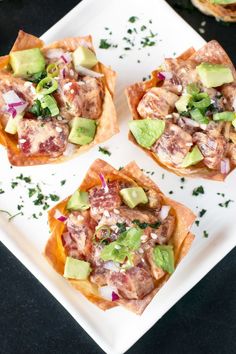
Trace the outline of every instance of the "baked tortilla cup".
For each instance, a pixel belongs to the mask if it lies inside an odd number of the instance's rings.
[[[155,242],[155,248],[158,243],[168,244],[173,250],[173,260],[175,268],[188,252],[195,235],[190,232],[190,228],[195,219],[195,215],[185,206],[165,196],[151,179],[145,176],[135,162],[130,163],[120,171],[117,170],[102,160],[97,159],[91,166],[79,188],[79,190],[84,192],[89,191],[90,199],[94,188],[98,188],[101,200],[109,200],[109,193],[113,193],[114,189],[114,184],[118,183],[123,185],[143,188],[149,196],[156,196],[161,203],[159,206],[159,212],[167,207],[169,213],[158,228],[151,231],[165,235],[162,241],[153,241],[155,234],[151,233],[148,226],[144,225],[143,233],[149,234],[148,239],[142,243],[140,247],[144,247],[146,251],[142,252],[143,262],[149,262],[150,258],[144,259],[153,249],[146,245],[150,245],[144,242]],[[148,277],[148,281],[143,275],[139,283],[132,286],[137,287],[132,293],[130,289],[125,291],[121,283],[118,287],[116,301],[111,301],[101,295],[101,287],[97,285],[95,276],[98,271],[98,275],[103,274],[100,267],[104,267],[107,262],[99,263],[99,266],[93,265],[93,269],[88,279],[84,280],[68,279],[72,286],[82,293],[87,299],[103,310],[109,309],[115,306],[121,305],[134,312],[141,315],[146,307],[158,291],[165,283],[168,279],[170,274],[154,264],[152,259],[144,275]],[[68,252],[73,252],[73,257],[80,259],[87,260],[86,254],[76,253],[82,251],[79,248],[76,250],[68,235],[75,226],[71,227],[70,212],[67,208],[67,204],[70,197],[62,201],[49,211],[48,218],[51,235],[45,249],[45,255],[52,266],[59,274],[63,275]],[[130,213],[134,213],[131,218],[137,218],[137,213],[144,213],[144,217],[150,217],[152,221],[159,219],[154,214],[157,209],[143,206],[130,209],[123,204],[113,209],[106,210],[103,216],[108,213],[109,219],[105,222],[112,223],[112,218],[123,215],[122,212]],[[92,207],[83,214],[86,221],[82,222],[83,228],[86,225],[92,225],[97,213],[91,217],[92,212]],[[95,245],[84,243],[84,248],[93,255],[93,248],[99,247],[94,240],[94,236],[95,228],[86,239],[90,238]],[[103,175],[103,178],[109,186],[108,191],[101,195],[101,192],[104,187],[101,183],[101,171]],[[122,274],[110,270],[106,270],[106,279],[109,279],[115,274]],[[140,270],[135,264],[128,269],[128,273]],[[81,246],[79,233],[77,235],[77,248]],[[63,220],[68,219],[64,222],[58,220],[58,215],[63,215]],[[111,200],[117,200],[115,193]],[[103,286],[107,282],[111,285],[108,280],[104,280]],[[90,200],[91,206],[93,202],[91,198]],[[169,240],[166,239],[169,232]],[[130,282],[134,281],[131,276]],[[146,289],[149,285],[150,291]],[[136,257],[140,253],[136,252]],[[101,283],[101,277],[98,278]],[[89,262],[93,263],[93,259]]]
[[[221,122],[217,122],[211,117],[208,125],[200,125],[189,116],[186,120],[192,124],[188,128],[186,123],[181,123],[181,119],[185,117],[178,113],[175,105],[176,101],[186,93],[186,88],[187,84],[194,84],[198,85],[200,80],[196,71],[196,67],[203,63],[223,66],[230,70],[232,78],[232,82],[222,85],[216,89],[211,88],[209,89],[203,88],[201,95],[204,91],[209,92],[208,100],[209,98],[214,105],[218,98],[212,97],[210,95],[218,95],[223,103],[224,109],[219,108],[219,113],[223,110],[230,111],[231,114],[235,113],[236,75],[234,66],[227,54],[217,41],[212,40],[197,51],[193,48],[190,48],[177,58],[166,58],[163,66],[152,72],[150,80],[133,84],[126,89],[126,95],[133,120],[141,120],[149,117],[155,120],[157,118],[164,120],[167,127],[173,125],[190,139],[188,151],[196,144],[193,139],[194,132],[206,134],[208,136],[211,124],[216,130],[221,129],[218,135],[212,136],[213,141],[212,146],[207,146],[208,151],[204,150],[205,145],[199,143],[198,147],[201,151],[202,155],[202,161],[190,166],[183,168],[179,165],[162,159],[152,148],[145,148],[138,144],[133,134],[129,130],[129,140],[147,153],[157,164],[170,171],[180,176],[193,177],[200,177],[213,180],[223,181],[227,176],[236,166],[236,137],[235,128],[231,121]],[[179,146],[181,149],[180,141],[177,136],[171,147],[167,145],[171,139],[171,133],[168,138],[166,134],[166,140],[163,144],[163,148],[176,150],[177,155]],[[156,110],[162,109],[162,103],[170,109],[164,114],[156,114]],[[152,97],[160,101],[148,102],[147,95],[151,90]],[[145,115],[145,98],[149,111]],[[163,79],[163,74],[170,74],[170,78]],[[221,159],[227,165],[225,169],[221,165]],[[161,137],[153,145],[157,144],[163,138]],[[175,156],[170,151],[166,151],[171,156]],[[141,109],[144,111],[144,115],[140,116]],[[172,106],[168,106],[168,100],[171,101]],[[188,139],[185,144],[188,145]],[[214,157],[215,161],[211,162]]]
[[[213,3],[209,0],[192,0],[193,5],[195,5],[199,10],[207,15],[214,16],[215,18],[225,22],[236,22],[236,1],[235,4],[223,5],[215,4]]]
[[[56,156],[51,155],[46,150],[46,153],[37,152],[26,154],[19,147],[18,134],[13,135],[6,132],[5,128],[9,118],[9,114],[4,109],[4,103],[0,93],[0,143],[6,147],[9,160],[12,165],[20,166],[44,164],[51,163],[60,163],[73,158],[88,150],[94,146],[107,140],[119,132],[116,112],[113,101],[114,90],[115,88],[116,74],[112,69],[99,62],[91,69],[96,73],[101,74],[98,79],[101,88],[103,93],[101,112],[100,116],[96,117],[97,127],[93,141],[85,145],[70,144],[71,149],[66,152],[67,148],[65,147],[64,151]],[[47,46],[41,39],[20,30],[18,36],[12,48],[10,53],[23,50],[35,48],[39,48],[43,55],[49,51],[60,49],[65,52],[73,52],[79,46],[85,47],[94,52],[91,36],[68,38],[57,41]],[[25,80],[18,77],[14,77],[9,68],[10,55],[0,57],[0,74],[1,86],[4,90],[6,85],[12,90],[16,89],[18,93],[23,95],[27,102],[27,95],[21,89],[25,85]],[[73,120],[73,112],[69,117]],[[57,102],[58,103],[57,97],[55,97]],[[35,123],[38,120],[34,119]]]

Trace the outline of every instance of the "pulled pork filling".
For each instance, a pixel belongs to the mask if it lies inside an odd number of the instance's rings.
[[[86,210],[70,210],[66,224],[66,229],[62,237],[64,247],[67,256],[82,261],[88,262],[91,270],[88,276],[90,280],[100,288],[101,292],[104,287],[110,289],[115,293],[116,299],[136,300],[142,299],[154,289],[156,280],[164,275],[168,268],[158,261],[158,257],[154,253],[158,251],[160,246],[171,249],[170,260],[166,254],[165,262],[174,264],[172,246],[168,245],[176,225],[175,215],[170,206],[164,205],[162,196],[155,190],[150,189],[145,191],[140,187],[127,184],[120,180],[106,181],[106,184],[95,186],[86,192],[87,202]],[[143,200],[135,206],[129,207],[131,201],[137,197],[141,192]],[[131,194],[127,197],[125,193],[131,193]]]
[[[154,74],[158,76],[158,87],[153,87],[146,90],[137,105],[137,109],[140,119],[132,121],[130,128],[138,144],[152,151],[160,161],[174,168],[203,167],[226,175],[235,166],[236,136],[236,91],[235,70],[227,55],[217,42],[211,41],[198,51],[185,60],[181,58],[171,59],[166,59],[159,72]],[[159,120],[164,121],[164,128],[162,132],[158,131],[156,135],[156,141],[150,139],[150,135],[155,136],[152,125],[149,120],[155,121]],[[145,120],[150,127],[150,133],[144,126]]]

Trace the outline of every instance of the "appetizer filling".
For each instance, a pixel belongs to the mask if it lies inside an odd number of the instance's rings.
[[[164,165],[177,169],[200,168],[204,167],[211,171],[215,171],[222,175],[227,175],[235,165],[236,158],[235,154],[236,148],[236,90],[235,71],[231,63],[223,57],[224,51],[216,42],[212,41],[201,50],[195,53],[186,60],[179,58],[166,60],[159,71],[153,73],[156,77],[157,86],[145,89],[136,106],[137,118],[129,123],[130,130],[134,138],[139,145],[147,149]],[[218,63],[224,61],[228,64]]]
[[[67,258],[64,271],[64,277],[75,279],[88,279],[99,287],[101,295],[109,300],[128,299],[142,299],[154,289],[156,280],[163,276],[166,272],[171,274],[174,270],[174,257],[173,248],[169,241],[175,228],[176,220],[173,209],[168,205],[164,205],[161,194],[152,189],[146,190],[136,185],[120,180],[105,180],[104,176],[100,173],[101,183],[86,191],[77,190],[69,200],[67,204],[66,229],[62,236],[63,243]]]
[[[5,132],[16,137],[18,144],[18,148],[25,156],[45,155],[57,157],[65,153],[69,143],[79,146],[91,143],[95,139],[97,125],[103,109],[104,93],[104,87],[101,79],[103,75],[93,70],[97,62],[96,54],[86,46],[79,46],[74,52],[66,51],[61,48],[49,49],[45,47],[41,49],[35,48],[11,52],[8,69],[2,73],[0,85],[0,106],[1,122]]]

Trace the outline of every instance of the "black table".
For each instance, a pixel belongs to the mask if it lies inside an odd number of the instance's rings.
[[[0,354],[40,354],[103,353],[96,344],[47,291],[1,243],[0,245]],[[189,353],[226,354],[236,353],[236,340],[235,336],[236,322],[236,249],[228,255],[202,280],[169,311],[151,330],[130,349],[128,353],[189,354]],[[0,0],[0,54],[7,53],[17,34],[19,28],[39,36],[55,23],[79,1],[43,0],[38,1],[22,0]],[[178,1],[168,0],[171,5],[176,7],[181,16],[197,30],[201,27],[205,29],[204,38],[208,40],[214,38],[219,40],[236,63],[235,45],[236,41],[236,25],[227,25],[217,22],[186,6],[187,0]],[[208,21],[204,27],[200,25],[204,20]]]

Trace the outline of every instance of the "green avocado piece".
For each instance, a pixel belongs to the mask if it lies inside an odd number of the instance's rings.
[[[10,64],[13,70],[15,76],[22,77],[27,77],[42,71],[45,69],[45,60],[39,48],[31,48],[33,49],[29,49],[20,51],[15,51],[10,53]]]
[[[23,118],[23,114],[18,114],[14,119],[11,115],[9,118],[5,128],[5,132],[10,133],[8,134],[13,134],[13,135],[17,133],[17,131],[19,123]]]
[[[191,152],[187,153],[187,154],[183,160],[181,167],[185,168],[190,166],[193,165],[197,164],[199,162],[204,158],[197,145],[195,145]]]
[[[165,128],[165,120],[145,118],[147,119],[135,120],[129,122],[129,127],[137,142],[141,146],[146,148],[150,148],[155,142],[163,133]]]
[[[133,187],[129,188],[125,188],[120,190],[120,193],[125,204],[129,206],[131,208],[133,208],[139,204],[144,204],[148,203],[148,199],[145,192],[144,192],[143,188],[139,187]]]
[[[75,69],[77,65],[83,66],[84,67],[90,69],[96,65],[98,61],[96,56],[94,52],[87,48],[82,46],[79,46],[72,54],[72,59],[75,67]]]
[[[82,280],[86,280],[88,277],[91,271],[90,263],[88,262],[79,260],[71,257],[67,257],[66,259],[64,271],[64,277],[67,278]]]
[[[184,112],[188,110],[188,105],[192,97],[190,94],[185,94],[181,96],[179,100],[175,103],[175,106],[177,110],[179,113]]]
[[[213,114],[213,120],[216,121],[234,121],[235,118],[236,120],[236,114],[235,112],[225,111],[226,112],[222,112]]]
[[[220,64],[213,64],[204,62],[197,66],[196,69],[203,85],[207,88],[217,87],[222,85],[226,83],[230,83],[234,81],[234,80],[231,69],[227,66]]]
[[[84,145],[88,144],[92,141],[93,141],[96,131],[96,121],[91,119],[75,117],[70,123],[71,129],[68,139],[69,142],[80,145]]]
[[[174,272],[174,257],[173,246],[169,245],[157,245],[153,250],[153,259],[156,265],[165,271],[171,274],[172,273]]]
[[[236,3],[236,0],[210,0],[211,2],[211,3],[219,5],[227,5]]]
[[[76,190],[72,196],[70,198],[67,204],[67,209],[72,210],[79,210],[83,211],[84,210],[89,209],[90,206],[88,193],[83,191],[77,190]]]

